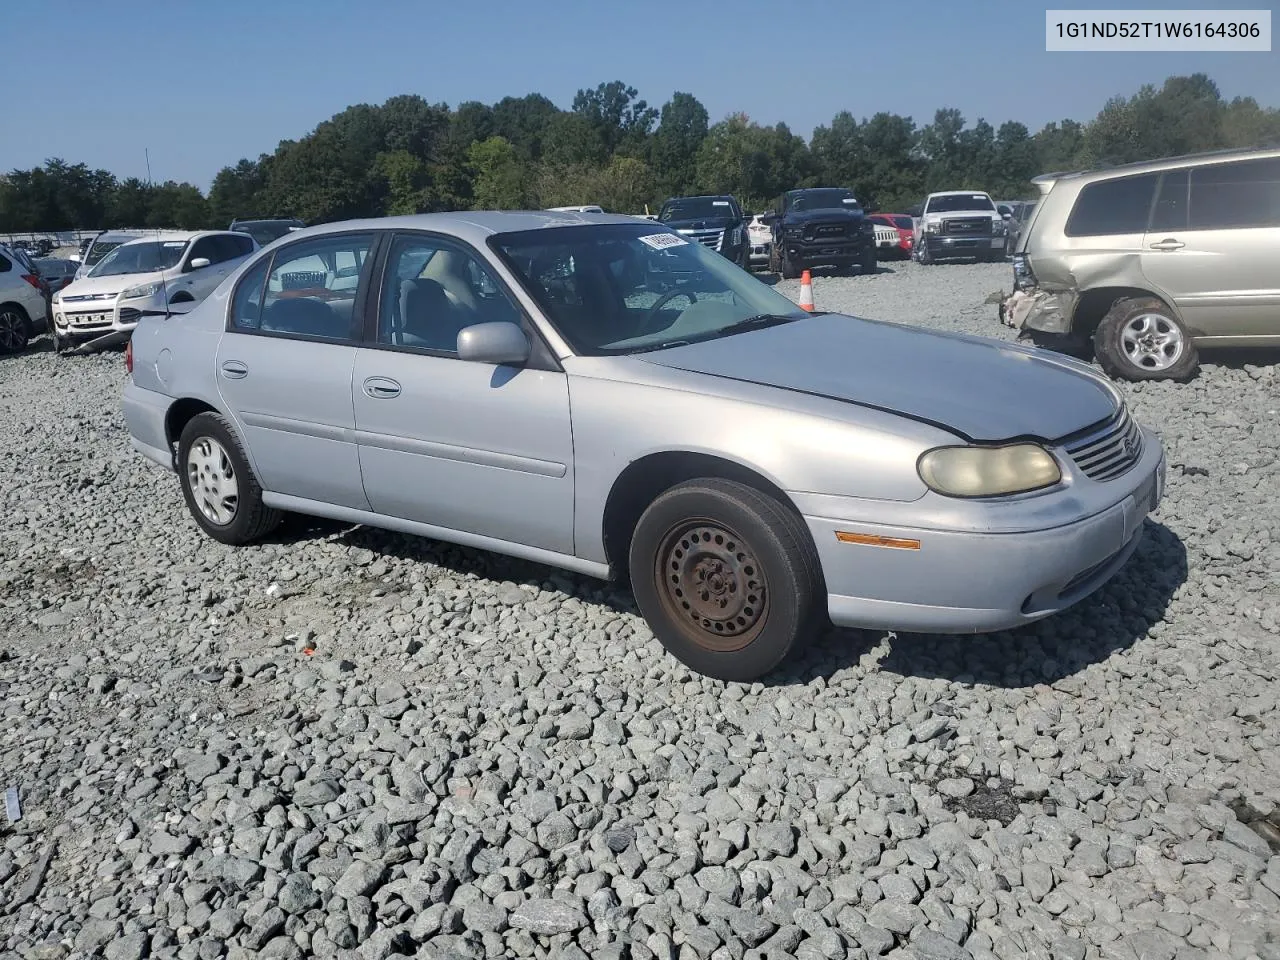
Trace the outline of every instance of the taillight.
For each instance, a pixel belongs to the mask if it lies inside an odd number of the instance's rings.
[[[29,283],[34,288],[37,290],[43,290],[39,277],[31,274],[22,274],[22,279]]]
[[[132,376],[133,370],[133,362],[132,341],[131,339],[126,343],[125,358],[125,362],[127,373]]]

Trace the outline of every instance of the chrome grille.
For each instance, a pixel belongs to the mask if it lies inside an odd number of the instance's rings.
[[[1078,468],[1093,480],[1106,481],[1117,478],[1134,466],[1142,455],[1143,443],[1141,431],[1125,406],[1122,410],[1102,427],[1065,444],[1065,448]]]
[[[714,250],[719,251],[722,245],[725,231],[719,228],[707,228],[703,229],[681,229],[678,233]]]
[[[900,241],[900,236],[897,228],[880,225],[875,225],[875,236],[877,244],[881,245],[896,246]]]

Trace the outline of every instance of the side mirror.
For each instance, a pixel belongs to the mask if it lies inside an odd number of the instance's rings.
[[[505,321],[477,323],[460,330],[457,339],[457,351],[460,359],[469,361],[499,365],[518,365],[526,362],[530,355],[530,344],[527,336],[518,324]]]
[[[206,257],[192,259],[189,264],[189,270],[195,270],[202,269],[209,266],[211,261]]]

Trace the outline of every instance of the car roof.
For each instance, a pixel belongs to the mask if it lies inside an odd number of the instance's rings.
[[[342,232],[368,230],[403,230],[434,231],[454,235],[478,244],[494,235],[555,227],[621,224],[640,225],[641,221],[636,217],[620,214],[540,211],[459,211],[444,213],[417,214],[341,221],[306,227],[289,235],[290,241]]]
[[[1201,163],[1224,162],[1235,160],[1280,158],[1280,148],[1248,149],[1234,148],[1185,154],[1161,159],[1112,165],[1103,165],[1081,170],[1052,172],[1033,177],[1031,182],[1038,185],[1051,183],[1058,180],[1090,180],[1157,172]]]
[[[985,191],[975,189],[971,190],[961,190],[939,191],[934,192],[929,195],[930,197],[951,196],[963,196],[982,195],[990,198],[990,195]]]
[[[139,242],[176,241],[180,240],[187,241],[211,235],[230,235],[243,236],[228,230],[183,230],[161,229],[140,234],[127,242],[130,244]]]

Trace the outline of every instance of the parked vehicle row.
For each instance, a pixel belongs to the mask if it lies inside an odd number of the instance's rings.
[[[290,511],[367,524],[503,552],[599,577],[629,580],[642,614],[670,653],[704,675],[745,682],[766,674],[825,624],[959,634],[999,630],[1035,621],[1077,603],[1113,576],[1137,547],[1145,516],[1161,500],[1165,461],[1159,438],[1134,422],[1117,390],[1085,364],[1033,348],[801,309],[705,243],[658,223],[620,215],[468,212],[354,221],[307,228],[250,255],[178,323],[158,313],[142,317],[127,347],[124,413],[134,450],[177,475],[189,512],[208,537],[234,546],[262,538]],[[846,228],[839,250],[871,251],[863,214],[834,218],[826,198],[787,208]]]
[[[1014,250],[1014,292],[1000,304],[1000,319],[1040,340],[1066,343],[1073,352],[1091,348],[1100,365],[1112,376],[1131,380],[1186,379],[1199,367],[1198,350],[1213,347],[1251,348],[1280,346],[1280,283],[1276,280],[1280,251],[1280,149],[1212,152],[1090,171],[1044,175],[1033,180],[1042,195]]]
[[[0,354],[21,352],[26,347],[29,340],[45,331],[49,316],[46,288],[34,263],[21,248],[16,249],[0,245]]]

